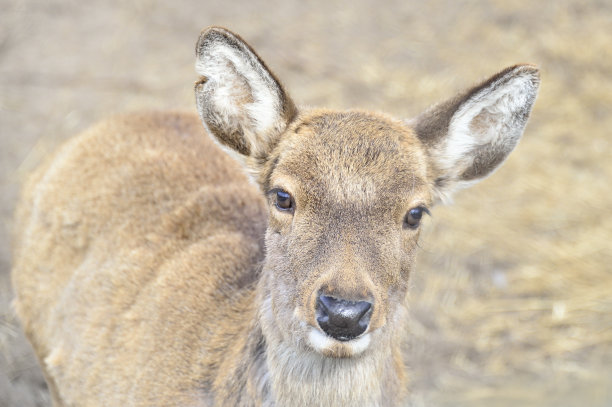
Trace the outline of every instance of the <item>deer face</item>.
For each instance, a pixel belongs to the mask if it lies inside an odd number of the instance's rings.
[[[314,349],[328,355],[346,356],[364,351],[370,340],[370,333],[384,327],[403,306],[409,275],[414,263],[420,220],[432,201],[427,174],[426,158],[420,142],[410,129],[383,116],[357,112],[340,113],[319,111],[300,116],[286,132],[270,157],[263,186],[270,207],[268,232],[266,238],[267,256],[266,267],[272,274],[269,294],[276,323],[287,336],[298,336]]]
[[[220,28],[211,28],[202,33],[196,49],[197,58],[196,69],[203,77],[196,85],[197,104],[203,123],[219,144],[245,166],[266,197],[269,207],[269,224],[266,237],[266,258],[263,275],[262,324],[264,335],[291,346],[334,357],[351,357],[376,347],[384,347],[402,323],[409,276],[414,265],[420,222],[433,203],[442,199],[455,189],[468,186],[485,177],[501,164],[520,139],[536,95],[539,81],[537,68],[525,65],[508,68],[479,85],[427,111],[408,124],[377,114],[353,111],[343,112],[316,110],[300,114],[278,81],[252,49],[235,34]]]

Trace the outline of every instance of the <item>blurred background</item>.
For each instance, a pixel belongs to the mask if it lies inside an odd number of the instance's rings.
[[[612,406],[612,139],[612,3],[608,0],[574,1],[486,1],[444,0],[428,1],[384,0],[234,1],[0,0],[0,355],[0,406],[49,406],[44,381],[11,309],[10,264],[11,220],[20,185],[27,173],[63,140],[112,113],[146,109],[194,110],[194,44],[202,27],[222,24],[248,40],[284,83],[297,104],[344,109],[354,107],[385,111],[399,118],[412,117],[431,104],[510,65],[527,61],[542,67],[542,88],[522,142],[499,172],[476,187],[457,194],[454,205],[436,207],[422,235],[418,270],[413,274],[407,349],[414,406]]]

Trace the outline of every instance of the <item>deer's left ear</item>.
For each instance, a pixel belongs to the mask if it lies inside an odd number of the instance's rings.
[[[475,87],[449,100],[429,109],[411,122],[419,138],[426,146],[435,183],[435,189],[442,200],[455,190],[469,186],[489,175],[500,166],[517,144],[522,135],[539,88],[539,70],[531,65],[519,65],[506,69]]]

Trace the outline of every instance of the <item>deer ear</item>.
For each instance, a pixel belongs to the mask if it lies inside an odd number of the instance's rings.
[[[536,67],[529,65],[519,65],[506,69],[475,87],[449,100],[431,108],[412,121],[416,133],[427,149],[435,183],[435,188],[441,200],[445,200],[454,190],[472,185],[490,174],[500,166],[517,144],[522,135],[539,88],[539,72]]]
[[[197,108],[204,125],[215,139],[228,151],[250,167],[265,158],[277,142],[280,135],[297,113],[294,105],[278,80],[248,44],[235,34],[223,28],[211,27],[201,33],[196,48],[196,71],[202,77],[196,84],[195,89]]]

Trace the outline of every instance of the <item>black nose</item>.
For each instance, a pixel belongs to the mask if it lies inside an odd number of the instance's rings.
[[[364,332],[368,326],[371,314],[372,304],[366,301],[350,301],[323,295],[319,295],[317,302],[316,309],[317,322],[323,331],[328,335],[340,341],[347,341],[355,338]]]

